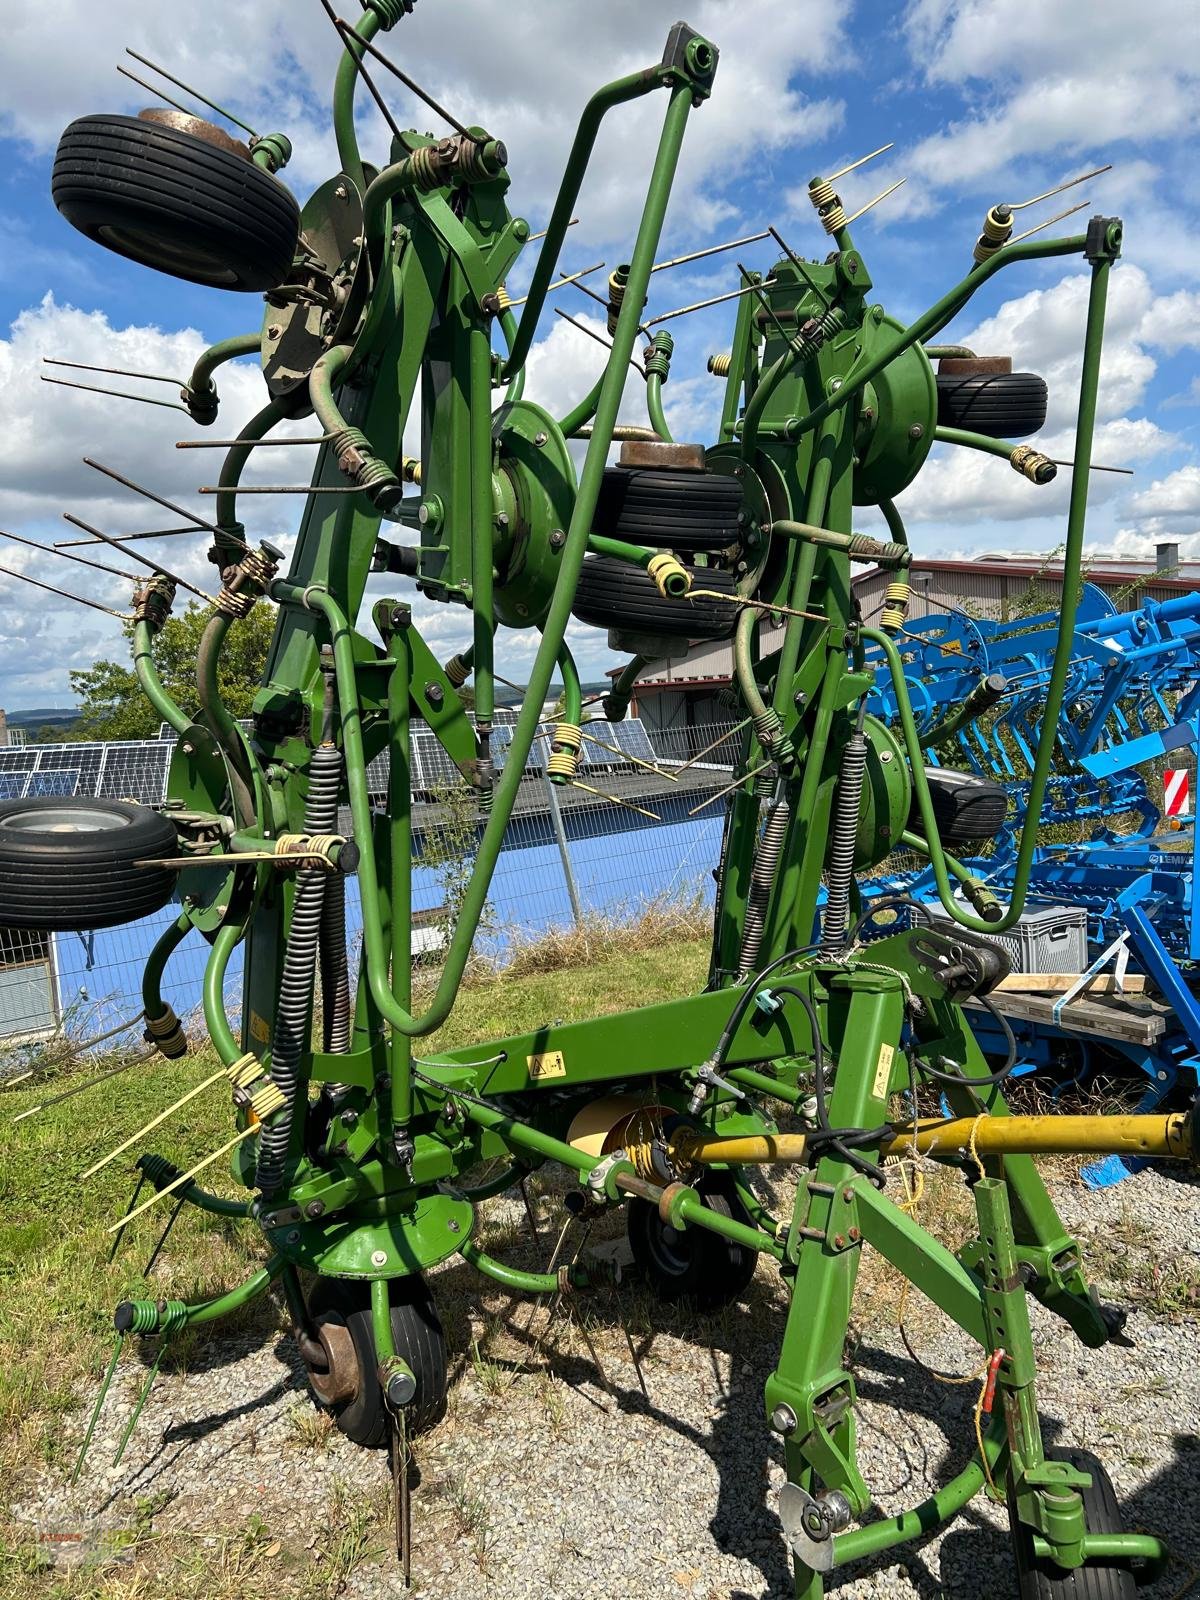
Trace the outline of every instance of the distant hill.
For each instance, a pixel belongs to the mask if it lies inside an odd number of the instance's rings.
[[[54,708],[30,708],[7,711],[7,722],[10,727],[39,728],[43,726],[62,727],[72,725],[79,717],[79,708],[52,707]]]

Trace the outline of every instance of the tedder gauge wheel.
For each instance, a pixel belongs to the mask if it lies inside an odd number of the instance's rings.
[[[665,1301],[687,1300],[700,1311],[716,1310],[741,1298],[754,1275],[757,1253],[714,1233],[692,1226],[680,1232],[662,1219],[656,1206],[642,1199],[631,1199],[627,1206],[628,1239],[636,1264],[656,1296]],[[695,1185],[709,1208],[726,1218],[747,1224],[752,1221],[736,1194],[733,1178],[728,1172],[713,1173]]]
[[[950,768],[929,766],[924,769],[940,841],[949,848],[995,837],[1004,823],[1008,804],[1007,792],[1002,785],[980,775]],[[910,813],[909,826],[917,831],[923,830],[915,798]]]
[[[615,557],[595,556],[583,561],[573,605],[573,613],[580,620],[593,626],[694,640],[725,638],[732,632],[739,611],[733,603],[705,597],[663,598],[647,571]],[[735,596],[735,576],[724,568],[687,566],[695,588]]]
[[[61,214],[81,232],[119,254],[187,281],[234,290],[261,292],[279,286],[291,269],[299,236],[300,216],[297,200],[281,182],[253,162],[249,149],[195,118],[177,119],[205,132],[205,137],[159,120],[119,115],[89,115],[73,121],[61,136],[53,165],[52,196]]]
[[[1000,439],[1019,439],[1037,432],[1046,424],[1048,393],[1045,380],[1037,374],[1022,372],[976,370],[991,364],[987,361],[964,360],[942,360],[936,375],[938,404],[937,421],[940,426],[961,429]]]
[[[327,1360],[323,1367],[308,1362],[308,1381],[317,1404],[333,1414],[337,1428],[351,1440],[368,1448],[382,1448],[388,1441],[389,1419],[379,1379],[368,1284],[320,1277],[309,1298],[309,1313]],[[447,1356],[445,1336],[435,1303],[422,1276],[415,1274],[390,1282],[391,1324],[396,1353],[409,1365],[416,1379],[416,1395],[404,1410],[410,1435],[430,1429],[445,1415],[447,1385]]]
[[[737,518],[743,507],[744,488],[736,478],[716,473],[616,466],[605,470],[593,517],[593,532],[647,546],[689,552],[722,549],[738,543],[741,532]]]
[[[176,874],[170,867],[139,867],[136,862],[174,857],[178,852],[177,831],[166,816],[134,802],[83,797],[71,799],[47,797],[0,802],[0,927],[86,932],[120,925],[154,914],[169,902],[176,887]]]
[[[1034,1554],[1032,1530],[1017,1521],[1014,1510],[1015,1497],[1010,1483],[1008,1503],[1020,1600],[1132,1600],[1137,1588],[1135,1575],[1128,1565],[1115,1561],[1089,1560],[1080,1568],[1065,1569]],[[1108,1472],[1094,1455],[1083,1450],[1049,1449],[1046,1457],[1064,1461],[1092,1476],[1091,1486],[1081,1492],[1088,1534],[1110,1534],[1123,1532],[1123,1521]]]

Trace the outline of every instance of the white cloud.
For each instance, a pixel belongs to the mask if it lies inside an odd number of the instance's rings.
[[[1176,530],[1182,534],[1191,534],[1200,531],[1196,526],[1200,519],[1200,465],[1187,465],[1150,484],[1145,490],[1131,496],[1130,509],[1138,519],[1151,518],[1161,523],[1174,519],[1183,524]]]

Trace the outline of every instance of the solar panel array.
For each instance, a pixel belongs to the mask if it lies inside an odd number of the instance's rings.
[[[166,777],[173,746],[162,740],[27,745],[22,747],[0,747],[0,798],[5,800],[77,795],[136,800],[144,804],[161,804],[165,796]]]

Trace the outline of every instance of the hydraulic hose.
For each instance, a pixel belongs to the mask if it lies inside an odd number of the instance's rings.
[[[590,422],[596,412],[604,379],[603,372],[591,390],[575,408],[559,421],[559,426],[565,438],[569,438],[576,435],[580,429]]]
[[[256,1182],[263,1194],[273,1193],[282,1182],[294,1124],[304,1113],[298,1072],[301,1056],[308,1042],[314,984],[322,926],[327,876],[324,868],[298,872],[282,974],[271,1062],[271,1077],[287,1103],[261,1130]],[[342,766],[340,753],[332,741],[323,741],[311,755],[304,823],[307,834],[335,833]]]

